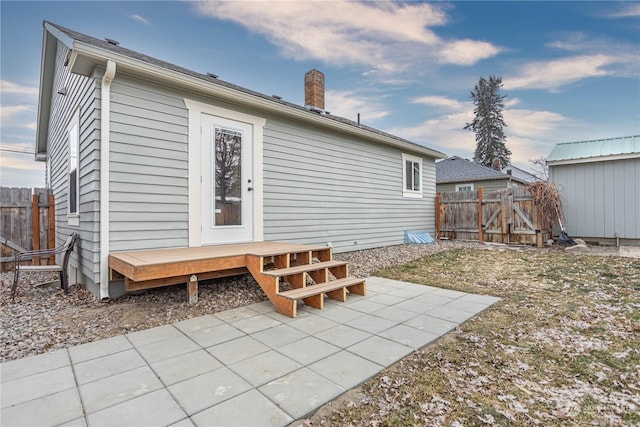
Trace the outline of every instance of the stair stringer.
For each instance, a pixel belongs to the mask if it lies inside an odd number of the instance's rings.
[[[288,299],[278,295],[280,278],[276,276],[269,276],[262,274],[264,267],[264,258],[261,256],[251,255],[247,255],[246,259],[247,267],[249,271],[265,293],[278,312],[290,317],[295,318],[297,313],[297,301]]]

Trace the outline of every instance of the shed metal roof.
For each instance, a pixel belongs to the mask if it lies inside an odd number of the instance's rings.
[[[547,159],[547,163],[551,165],[567,163],[577,163],[640,157],[640,135],[606,139],[561,143],[557,144],[552,150]]]

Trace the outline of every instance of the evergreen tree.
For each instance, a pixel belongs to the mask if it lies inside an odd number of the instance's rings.
[[[491,168],[494,159],[499,159],[503,168],[510,163],[511,152],[506,146],[506,137],[502,128],[507,126],[504,121],[502,111],[504,107],[503,101],[506,96],[501,93],[502,77],[490,76],[488,80],[481,77],[471,94],[474,105],[474,119],[471,123],[467,123],[463,128],[475,132],[476,148],[473,159],[477,163]]]

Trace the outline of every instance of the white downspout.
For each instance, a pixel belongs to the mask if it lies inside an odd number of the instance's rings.
[[[100,136],[100,299],[109,298],[109,253],[110,249],[109,240],[110,202],[110,155],[110,87],[116,72],[116,63],[111,60],[107,60],[105,73],[102,79],[101,88],[101,118],[100,123],[101,127]]]

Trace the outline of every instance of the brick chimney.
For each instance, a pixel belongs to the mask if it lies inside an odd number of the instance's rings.
[[[312,69],[306,73],[304,78],[305,96],[305,105],[308,107],[314,107],[323,110],[325,109],[325,104],[324,100],[325,92],[325,77],[323,73],[315,69]]]

